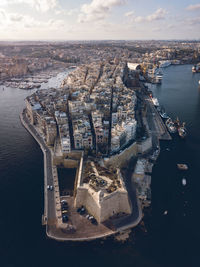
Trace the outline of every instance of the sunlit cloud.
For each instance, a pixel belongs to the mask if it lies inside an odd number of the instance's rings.
[[[193,11],[200,10],[200,3],[195,5],[189,5],[187,8],[186,6],[186,10]]]
[[[91,0],[93,1],[89,4],[83,4],[81,7],[81,13],[78,18],[78,22],[84,23],[83,22],[97,21],[105,19],[110,13],[113,7],[125,5],[128,2],[124,0]]]
[[[134,16],[134,13],[131,15],[128,16],[131,17],[132,22],[138,22],[136,23],[145,22],[150,22],[160,20],[162,20],[166,18],[167,11],[165,9],[161,8],[158,9],[153,13],[145,17],[143,16]]]
[[[32,8],[36,9],[37,11],[46,12],[59,6],[58,0],[0,0],[0,6],[15,5],[21,4],[25,4],[31,7]]]

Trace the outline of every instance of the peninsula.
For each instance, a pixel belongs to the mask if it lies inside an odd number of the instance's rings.
[[[76,241],[90,240],[105,237],[135,227],[141,220],[143,216],[143,208],[149,206],[151,202],[151,173],[154,162],[159,154],[159,139],[169,140],[171,138],[150,97],[148,89],[141,81],[141,76],[143,75],[142,66],[115,58],[114,60],[107,59],[79,66],[64,79],[59,89],[38,90],[26,99],[26,107],[20,116],[23,124],[40,145],[44,155],[44,208],[43,223],[46,227],[46,232],[48,237],[61,241],[71,240]],[[68,175],[66,171],[75,170],[74,175]]]

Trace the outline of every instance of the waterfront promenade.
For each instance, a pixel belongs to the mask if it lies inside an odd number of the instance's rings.
[[[87,241],[106,237],[127,230],[136,226],[140,223],[143,215],[141,209],[139,201],[137,198],[136,193],[132,188],[131,179],[127,183],[128,190],[129,194],[129,198],[131,203],[132,209],[132,214],[121,219],[111,220],[112,227],[108,227],[107,224],[92,225],[86,218],[78,214],[74,208],[72,208],[72,214],[74,214],[80,222],[79,223],[80,229],[78,229],[74,232],[69,232],[63,231],[63,228],[59,228],[58,219],[56,215],[56,192],[54,191],[47,190],[47,185],[54,185],[54,177],[53,172],[52,157],[50,148],[46,145],[43,139],[37,131],[35,127],[30,123],[26,115],[26,110],[24,110],[20,116],[21,121],[23,125],[34,138],[40,146],[43,152],[44,156],[44,209],[43,222],[46,226],[46,233],[48,237],[54,239],[58,241]]]

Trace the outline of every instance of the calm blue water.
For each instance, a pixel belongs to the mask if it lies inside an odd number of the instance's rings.
[[[190,65],[166,68],[164,72],[163,84],[155,89],[155,94],[168,113],[173,117],[179,116],[181,120],[185,121],[189,134],[185,141],[181,140],[175,136],[172,142],[162,142],[161,147],[162,152],[153,170],[152,185],[152,211],[145,221],[148,231],[145,235],[139,228],[132,233],[130,241],[124,244],[117,243],[111,239],[104,241],[77,244],[59,243],[46,239],[45,230],[41,225],[41,218],[43,211],[43,155],[37,144],[21,125],[19,115],[24,106],[24,98],[32,92],[8,88],[4,90],[0,86],[0,212],[0,267],[13,267],[60,266],[132,266],[137,267],[186,266],[198,266],[198,251],[200,235],[199,227],[200,223],[199,209],[200,197],[200,166],[199,162],[200,156],[200,125],[199,121],[200,113],[200,93],[198,86],[199,74],[192,75]],[[187,162],[190,168],[185,175],[187,182],[186,188],[181,185],[182,174],[176,170],[176,162]],[[164,209],[169,211],[167,216],[163,216]],[[165,150],[170,147],[170,151]]]

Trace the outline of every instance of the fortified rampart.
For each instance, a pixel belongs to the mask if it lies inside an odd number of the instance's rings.
[[[145,140],[139,143],[135,142],[134,143],[119,154],[115,155],[111,157],[107,160],[105,161],[105,165],[108,166],[114,166],[120,168],[126,166],[128,161],[134,156],[136,157],[139,154],[144,154],[148,152],[152,147],[152,138],[150,137]]]
[[[54,154],[53,157],[53,164],[57,166],[60,165],[61,165],[65,168],[78,168],[80,159],[82,155],[82,151],[73,151],[67,154],[69,155],[66,156],[63,155],[62,157],[61,155],[59,156]]]
[[[89,213],[94,216],[99,223],[103,222],[108,219],[115,214],[125,212],[123,213],[129,214],[132,212],[128,197],[128,194],[122,179],[119,169],[118,168],[117,173],[117,174],[121,181],[121,187],[115,191],[111,193],[108,194],[103,191],[105,190],[94,191],[89,185],[89,184],[82,183],[81,178],[81,174],[79,175],[77,183],[77,189],[75,201],[75,207],[78,207],[85,206]],[[80,170],[81,172],[81,166],[80,168],[79,172]]]

